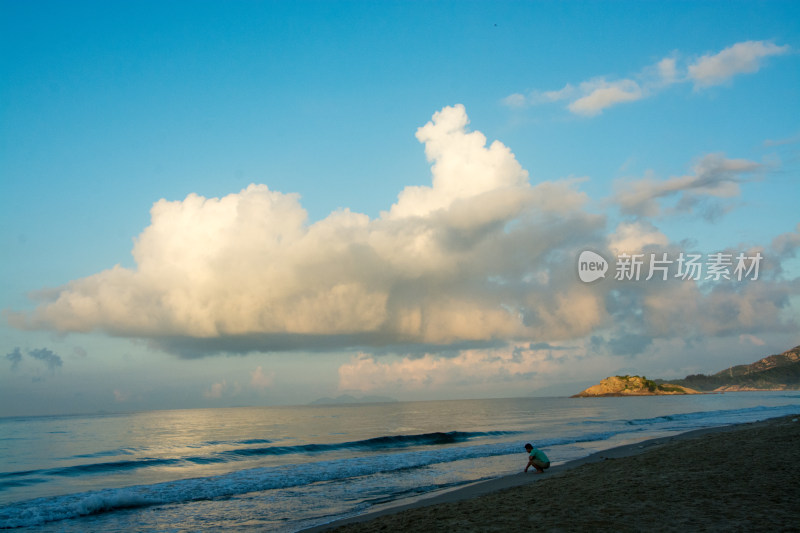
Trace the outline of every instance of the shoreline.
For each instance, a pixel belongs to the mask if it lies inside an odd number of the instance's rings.
[[[662,437],[658,437],[595,452],[588,456],[551,467],[545,474],[519,473],[473,483],[463,486],[389,503],[360,515],[343,518],[302,530],[303,533],[314,533],[326,531],[390,531],[397,527],[424,530],[437,527],[423,521],[431,521],[433,514],[439,522],[446,521],[454,506],[489,507],[487,520],[498,521],[496,502],[486,502],[515,491],[506,498],[513,501],[522,493],[532,489],[542,481],[567,481],[581,474],[585,476],[593,467],[600,468],[610,463],[623,464],[641,456],[645,462],[656,455],[669,455],[671,451],[680,455],[702,454],[712,441],[725,441],[724,435],[764,433],[779,427],[795,431],[800,438],[800,423],[796,414],[761,421],[699,429]],[[481,511],[466,512],[474,519]],[[734,462],[730,468],[742,468],[741,463]],[[463,510],[451,518],[458,521]],[[662,471],[658,469],[648,475],[658,475]],[[456,526],[461,530],[466,529],[463,523]],[[800,511],[795,518],[800,521]],[[485,522],[485,527],[495,522]],[[475,531],[485,528],[476,526]],[[702,465],[705,460],[699,458]]]

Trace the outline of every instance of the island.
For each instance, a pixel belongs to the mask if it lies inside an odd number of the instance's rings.
[[[612,376],[602,380],[599,384],[592,386],[577,394],[572,396],[573,398],[580,397],[639,396],[670,395],[685,394],[700,394],[702,393],[690,388],[667,383],[657,383],[642,376],[634,376],[626,375],[624,376]]]
[[[743,391],[800,390],[800,345],[780,354],[776,354],[765,357],[751,364],[734,366],[712,375],[696,374],[667,382],[663,380],[650,380],[644,377],[627,375],[623,376],[611,376],[571,397],[639,396],[716,393]]]

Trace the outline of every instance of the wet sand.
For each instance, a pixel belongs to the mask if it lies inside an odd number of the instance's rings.
[[[586,458],[551,468],[544,474],[522,473],[476,484],[395,507],[332,523],[309,531],[336,531],[340,533],[408,531],[441,532],[590,531],[800,531],[800,422],[795,415],[754,423],[695,431],[606,450]]]

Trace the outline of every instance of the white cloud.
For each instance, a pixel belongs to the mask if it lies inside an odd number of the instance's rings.
[[[526,104],[526,100],[525,96],[519,93],[515,93],[506,97],[503,101],[504,104],[510,107],[524,107]]]
[[[725,83],[737,74],[757,72],[767,57],[785,54],[792,50],[788,45],[779,46],[767,41],[748,41],[735,44],[715,54],[706,54],[687,66],[680,64],[677,52],[641,69],[629,77],[609,82],[603,75],[574,85],[568,82],[562,89],[547,91],[533,90],[527,94],[515,93],[503,99],[502,103],[516,109],[568,100],[567,109],[577,115],[592,117],[613,106],[652,97],[670,86],[686,82],[693,82],[696,88],[705,87]]]
[[[219,382],[214,383],[207,389],[203,391],[203,397],[207,399],[219,399],[223,397],[231,397],[238,396],[242,391],[241,385],[237,382],[230,384],[224,379]]]
[[[515,93],[503,99],[502,103],[510,107],[521,108],[527,107],[533,105],[551,103],[574,98],[580,95],[578,89],[572,85],[568,83],[562,89],[547,91],[531,91],[526,95],[519,93]]]
[[[669,243],[669,239],[651,223],[642,220],[631,222],[621,222],[613,233],[608,237],[608,248],[616,254],[623,253],[629,254],[642,252],[647,247],[655,246],[665,250]]]
[[[768,332],[796,332],[797,316],[786,318],[782,316],[790,304],[788,300],[790,293],[797,294],[798,288],[796,283],[785,284],[761,279],[740,283],[717,283],[706,295],[694,282],[676,281],[663,290],[648,290],[642,294],[642,312],[646,317],[646,331],[649,336],[667,338],[678,336],[685,338],[696,337],[729,337],[737,338],[741,335],[758,336]]]
[[[577,91],[575,87],[568,83],[561,90],[547,91],[541,93],[541,102],[554,102],[572,98],[576,95]]]
[[[539,373],[548,374],[560,364],[557,359],[567,353],[545,349],[533,349],[526,345],[513,345],[498,349],[483,349],[463,350],[455,357],[445,357],[430,353],[418,358],[403,357],[392,360],[380,360],[365,353],[352,357],[350,361],[339,368],[339,389],[343,391],[366,392],[384,391],[390,393],[441,389],[475,384],[521,381],[531,384],[532,378]]]
[[[182,201],[157,201],[151,211],[151,223],[134,242],[135,268],[116,267],[72,282],[48,295],[32,313],[8,313],[15,326],[67,332],[101,331],[114,336],[146,339],[157,347],[188,358],[221,353],[354,350],[409,354],[404,360],[392,362],[364,354],[340,371],[342,387],[357,390],[392,379],[412,388],[449,380],[514,379],[549,368],[550,360],[525,344],[565,342],[603,346],[617,353],[637,353],[659,338],[749,334],[796,329],[796,317],[786,314],[790,295],[798,293],[797,282],[779,282],[780,259],[794,254],[800,241],[794,232],[776,239],[770,252],[777,259],[772,271],[751,284],[701,290],[693,281],[618,285],[611,279],[590,286],[580,282],[574,267],[581,250],[594,249],[610,258],[615,251],[638,251],[648,246],[678,249],[653,223],[640,217],[662,214],[666,197],[678,200],[674,210],[686,210],[696,198],[729,198],[739,194],[739,183],[761,165],[712,153],[700,159],[688,175],[662,180],[649,178],[624,184],[614,198],[625,212],[641,218],[620,223],[609,236],[606,217],[595,212],[578,179],[533,183],[508,147],[468,128],[469,120],[462,105],[442,109],[416,133],[431,164],[431,185],[403,188],[395,204],[375,219],[343,209],[310,224],[297,195],[278,192],[257,184],[221,198],[205,198],[192,193]],[[203,392],[209,400],[239,394],[240,387],[219,379]],[[258,367],[248,377],[251,388],[271,387],[275,374]],[[14,352],[6,356],[12,367],[19,358]],[[437,357],[442,351],[457,352],[453,358]]]
[[[622,180],[615,183],[616,192],[615,199],[624,213],[652,217],[662,214],[662,207],[660,202],[671,197],[677,197],[678,201],[674,208],[678,212],[690,212],[702,197],[729,198],[739,196],[741,183],[754,173],[762,169],[761,164],[746,159],[730,159],[719,153],[712,153],[704,156],[695,163],[692,173],[663,180],[659,180],[650,175],[638,180]]]
[[[781,139],[768,139],[763,142],[764,147],[772,147],[788,145],[796,144],[800,142],[800,134],[796,134],[790,137]]]
[[[528,187],[528,173],[519,165],[510,149],[497,140],[487,147],[485,136],[478,131],[467,132],[468,118],[463,105],[456,105],[434,113],[433,120],[417,130],[416,138],[425,145],[425,151],[428,161],[432,163],[432,186],[408,186],[399,194],[397,203],[393,205],[387,217],[391,219],[414,216],[425,216],[439,210],[448,208],[458,201],[479,198],[496,204],[490,210],[489,218],[509,216],[508,207],[518,202],[514,199],[520,195],[524,196]]]
[[[779,46],[767,41],[747,41],[735,44],[715,54],[705,54],[688,67],[688,77],[695,83],[695,87],[707,87],[725,83],[738,74],[757,72],[761,67],[764,59],[771,56],[787,54],[790,50],[789,45]]]
[[[568,264],[571,249],[598,236],[602,218],[581,210],[588,197],[576,188],[577,180],[531,184],[510,149],[497,140],[489,144],[482,133],[468,130],[469,119],[462,105],[444,108],[416,133],[431,164],[431,186],[405,187],[392,207],[376,219],[344,209],[310,225],[297,195],[272,191],[265,185],[253,185],[222,198],[205,198],[192,193],[181,201],[160,200],[151,209],[151,223],[134,242],[135,269],[116,267],[72,282],[56,291],[32,313],[10,314],[16,326],[70,332],[103,331],[116,336],[147,338],[165,349],[190,357],[213,353],[417,344],[447,344],[511,338],[534,338],[547,329],[548,335],[569,336],[572,327],[584,331],[592,320],[570,318],[571,300],[563,300],[575,279],[560,279],[564,292],[525,281],[560,266],[541,263],[540,255],[562,248],[564,262]],[[527,309],[524,321],[518,310]]]
[[[274,382],[275,373],[272,371],[265,373],[260,365],[254,371],[250,373],[251,379],[250,383],[251,387],[258,389],[263,389],[271,387]]]
[[[208,390],[204,391],[203,396],[208,399],[218,399],[222,397],[223,393],[227,387],[227,383],[224,379],[222,382],[212,384]]]
[[[743,344],[748,343],[757,346],[763,346],[767,343],[762,339],[753,335],[747,334],[739,335],[739,342]]]
[[[604,78],[598,78],[582,82],[577,87],[568,83],[562,89],[549,91],[532,91],[527,96],[519,93],[515,93],[503,99],[503,103],[509,107],[520,108],[563,101],[568,101],[567,109],[576,114],[584,116],[594,116],[601,113],[605,109],[621,103],[636,101],[645,97],[648,92],[638,82],[632,79],[624,79],[612,81],[608,81]]]
[[[677,68],[677,62],[675,58],[665,58],[658,62],[656,67],[658,72],[659,78],[661,83],[668,84],[678,81],[679,74]]]
[[[604,80],[597,80],[581,84],[581,89],[585,95],[569,104],[568,109],[574,113],[586,116],[595,116],[607,108],[620,103],[631,102],[641,99],[644,95],[642,90],[638,83],[629,79],[612,82],[608,82]]]
[[[795,232],[784,233],[774,238],[771,244],[771,248],[775,250],[778,255],[783,258],[794,258],[799,248],[800,250],[800,223],[798,223],[795,228]]]

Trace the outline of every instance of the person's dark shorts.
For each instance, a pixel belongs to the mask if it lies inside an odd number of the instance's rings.
[[[535,467],[541,468],[543,470],[548,469],[550,466],[550,462],[542,462],[534,460],[532,463]]]

